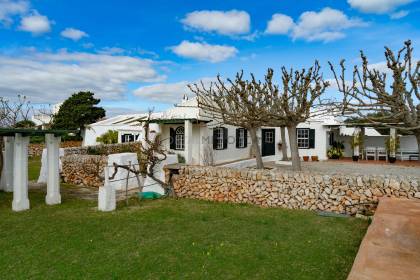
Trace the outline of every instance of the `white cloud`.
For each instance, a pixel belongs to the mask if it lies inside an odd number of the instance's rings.
[[[292,18],[286,15],[282,14],[274,14],[271,20],[269,21],[265,32],[268,34],[287,34],[291,31],[295,24]]]
[[[33,14],[25,16],[21,19],[21,23],[19,27],[20,30],[32,33],[32,34],[37,35],[44,33],[50,32],[51,30],[51,24],[52,24],[49,19],[45,16],[41,15],[35,11]]]
[[[386,14],[394,11],[399,7],[410,3],[416,1],[414,0],[347,0],[348,4],[353,8],[365,13]]]
[[[404,17],[408,15],[409,13],[410,12],[406,10],[402,10],[391,14],[390,17],[392,19],[399,19]]]
[[[231,57],[235,56],[239,52],[235,47],[223,45],[213,45],[206,43],[183,41],[178,45],[170,48],[174,53],[182,57],[191,58],[204,61],[209,61],[213,63],[220,62],[226,60]]]
[[[137,89],[133,92],[136,96],[145,98],[151,100],[164,103],[171,103],[171,104],[179,102],[185,94],[190,97],[195,96],[189,89],[187,85],[194,83],[200,83],[201,80],[207,86],[213,81],[215,81],[215,78],[206,77],[198,81],[192,82],[184,81],[173,83],[160,83],[148,86],[144,86]]]
[[[10,25],[13,21],[13,16],[25,14],[28,11],[29,7],[29,2],[27,1],[18,1],[4,0],[0,0],[0,23],[2,23],[6,25]]]
[[[88,37],[88,35],[86,32],[73,28],[67,28],[61,32],[61,36],[72,40],[75,41],[77,41],[84,37]]]
[[[229,11],[213,11],[206,10],[202,11],[195,11],[187,14],[185,18],[181,20],[185,27],[190,28],[201,31],[208,32],[214,32],[225,35],[236,35],[245,34],[250,31],[250,17],[248,13],[244,11],[233,10]]]
[[[119,99],[127,90],[127,84],[133,82],[157,82],[165,79],[155,71],[155,61],[120,55],[110,55],[80,52],[70,52],[63,50],[56,52],[41,52],[33,50],[28,52],[19,51],[19,55],[0,55],[0,96],[15,96],[20,93],[27,96],[34,102],[56,103],[68,97],[71,93],[83,90],[89,90],[94,92],[100,97],[106,99]]]
[[[340,39],[345,37],[343,30],[353,27],[365,26],[367,24],[359,19],[350,18],[341,11],[327,7],[318,12],[310,11],[302,13],[296,23],[293,22],[292,18],[282,14],[275,14],[269,22],[266,32],[268,34],[287,34],[294,39],[302,39],[308,41],[319,41],[328,42]]]

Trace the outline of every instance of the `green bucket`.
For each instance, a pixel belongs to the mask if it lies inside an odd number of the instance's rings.
[[[144,192],[140,193],[139,191],[138,196],[140,200],[145,199],[157,199],[161,197],[162,195],[158,193],[154,192]]]

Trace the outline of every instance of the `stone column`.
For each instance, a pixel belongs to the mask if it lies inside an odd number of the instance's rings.
[[[14,159],[13,161],[14,155],[14,137],[9,136],[5,136],[7,137],[4,137],[4,144],[5,148],[4,155],[3,170],[3,174],[2,183],[3,181],[2,189],[6,192],[13,192],[13,171]]]
[[[13,194],[12,211],[21,211],[29,209],[28,190],[28,153],[29,137],[22,136],[20,133],[16,133],[15,136],[14,146],[13,173]]]
[[[50,205],[61,204],[60,186],[59,175],[59,157],[60,137],[57,137],[53,134],[46,134],[45,139],[47,150],[47,174],[48,172],[47,181],[47,187],[46,204]]]
[[[185,146],[184,153],[186,164],[192,164],[192,150],[193,146],[192,127],[192,122],[189,120],[185,120],[184,123],[184,128]]]
[[[109,175],[108,166],[105,166],[104,171],[104,186],[99,188],[98,197],[98,210],[107,212],[110,211],[114,211],[116,208],[116,192],[114,187],[109,181]]]

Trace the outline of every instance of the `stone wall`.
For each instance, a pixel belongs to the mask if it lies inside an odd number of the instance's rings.
[[[140,142],[130,142],[132,143],[110,144],[102,145],[88,146],[80,147],[66,148],[65,151],[65,155],[83,155],[94,154],[107,155],[111,154],[129,152],[133,152],[142,145],[141,144]]]
[[[267,207],[282,207],[294,209],[306,209],[351,214],[362,213],[375,209],[378,199],[383,196],[400,197],[415,199],[420,199],[419,178],[383,176],[334,175],[325,175],[302,172],[291,172],[271,170],[233,169],[217,167],[197,167],[187,166],[180,169],[178,174],[173,176],[174,189],[177,196],[198,199],[239,203],[249,203]]]
[[[37,156],[41,156],[42,154],[43,149],[45,148],[45,144],[43,143],[31,143],[30,145],[29,143],[28,153],[30,157]],[[80,141],[66,141],[60,143],[60,147],[63,148],[76,147],[80,147],[82,144],[82,142]]]
[[[73,184],[77,185],[81,185],[95,187],[99,187],[103,185],[104,168],[107,164],[107,156],[99,155],[68,155],[61,158],[62,164],[62,168],[61,175],[64,182]]]

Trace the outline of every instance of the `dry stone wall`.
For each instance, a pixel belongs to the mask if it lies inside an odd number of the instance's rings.
[[[69,155],[62,157],[62,170],[61,175],[64,182],[73,184],[77,185],[81,185],[93,187],[99,187],[103,185],[104,177],[104,168],[107,164],[107,156],[97,155]]]
[[[76,155],[74,154],[81,155],[95,154],[106,155],[127,152],[133,152],[137,149],[141,147],[141,143],[139,142],[131,142],[131,143],[109,144],[104,145],[86,146],[80,147],[66,148],[64,152],[66,156],[67,155]]]
[[[383,176],[333,175],[326,175],[302,172],[289,172],[274,170],[233,169],[217,167],[195,167],[187,166],[181,168],[178,175],[174,175],[172,180],[175,192],[180,197],[239,203],[249,203],[267,207],[282,207],[294,209],[306,209],[350,214],[363,213],[367,211],[374,211],[379,198],[384,196],[420,199],[419,178]]]
[[[30,143],[28,149],[28,153],[30,157],[37,156],[42,156],[42,152],[45,147],[45,144],[43,143]],[[60,145],[61,148],[68,148],[73,147],[77,149],[77,147],[80,147],[82,143],[81,141],[64,141],[66,142],[61,142]]]

